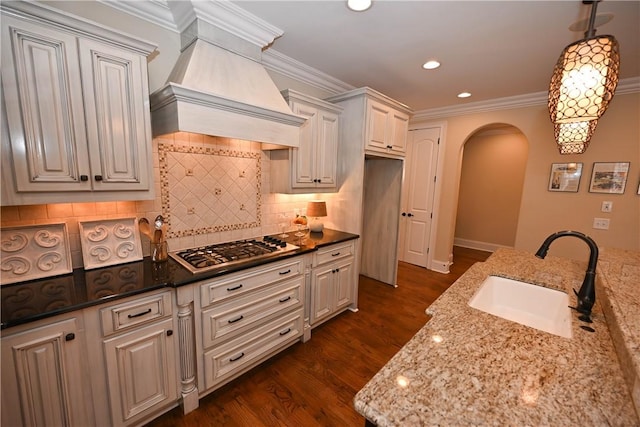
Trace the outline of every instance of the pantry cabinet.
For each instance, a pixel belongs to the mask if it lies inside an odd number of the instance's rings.
[[[47,425],[68,426],[93,425],[92,401],[85,396],[90,387],[84,349],[85,343],[81,316],[64,316],[23,327],[16,327],[7,334],[3,334],[1,344],[2,368],[2,411],[2,426],[43,426]]]
[[[271,164],[272,192],[296,193],[314,191],[336,191],[338,185],[337,168],[337,159],[339,143],[339,117],[342,109],[329,103],[287,88],[282,94],[294,113],[307,119],[300,131],[299,147],[286,150],[271,151]]]
[[[355,244],[353,240],[345,243],[332,245],[318,250],[314,255],[311,277],[310,314],[310,325],[313,327],[350,306],[354,300],[354,292],[357,292],[356,272],[354,268],[354,262]]]
[[[2,4],[2,70],[3,99],[5,114],[2,118],[3,137],[3,180],[9,180],[12,185],[3,186],[2,204],[26,204],[59,201],[62,193],[68,201],[96,201],[101,200],[148,199],[153,197],[150,120],[148,98],[147,55],[155,49],[153,45],[43,6],[29,3],[13,2]]]

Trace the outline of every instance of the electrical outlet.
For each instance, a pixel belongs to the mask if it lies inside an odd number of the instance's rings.
[[[613,202],[609,201],[604,201],[602,202],[601,211],[607,213],[613,212],[612,211],[612,206]]]
[[[593,228],[596,229],[608,230],[609,228],[610,220],[607,218],[594,218],[593,224]]]

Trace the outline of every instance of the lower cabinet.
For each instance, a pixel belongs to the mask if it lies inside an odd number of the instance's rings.
[[[356,273],[354,269],[354,262],[355,244],[353,240],[345,243],[332,245],[318,250],[314,255],[311,277],[310,316],[310,323],[312,327],[316,325],[349,307],[354,300],[354,292],[356,292]]]
[[[82,426],[94,424],[90,399],[85,398],[85,394],[91,387],[87,377],[88,371],[84,352],[85,344],[81,317],[69,316],[28,325],[28,329],[19,327],[13,328],[9,334],[3,334],[1,343],[2,373],[1,383],[2,419],[2,426]]]
[[[92,322],[101,333],[91,339],[89,351],[97,352],[92,372],[93,389],[100,391],[100,396],[93,394],[97,420],[113,426],[138,425],[177,405],[178,399],[177,339],[174,333],[176,320],[173,315],[172,290],[160,293],[135,297],[109,305],[104,305],[86,311],[87,323]]]

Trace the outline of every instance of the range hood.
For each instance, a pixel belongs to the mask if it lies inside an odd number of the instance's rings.
[[[154,137],[180,131],[268,143],[263,148],[298,147],[300,127],[306,119],[293,113],[266,71],[260,63],[261,49],[273,40],[268,41],[262,46],[256,45],[256,41],[248,42],[211,23],[198,17],[198,5],[206,2],[176,2],[178,10],[171,9],[176,14],[184,15],[187,6],[187,16],[195,16],[181,33],[183,49],[164,86],[150,95],[152,129]],[[228,2],[210,2],[224,5]]]

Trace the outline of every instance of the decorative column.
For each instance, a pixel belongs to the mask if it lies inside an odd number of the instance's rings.
[[[195,351],[194,319],[193,306],[193,292],[190,286],[185,289],[177,289],[178,317],[178,333],[179,343],[180,365],[181,384],[182,406],[184,415],[198,408],[199,404],[199,398],[196,380]]]

